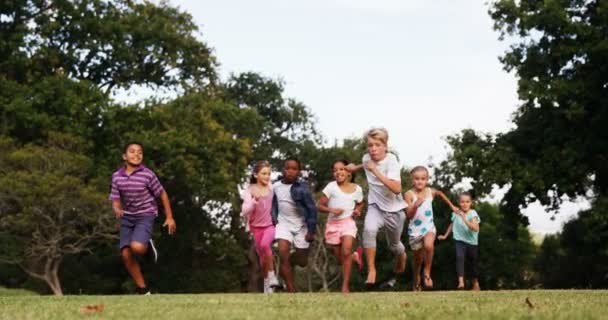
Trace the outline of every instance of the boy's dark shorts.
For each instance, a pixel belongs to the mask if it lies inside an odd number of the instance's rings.
[[[137,242],[147,246],[152,234],[153,227],[156,216],[152,215],[123,215],[120,219],[120,240],[119,249],[130,246],[131,242]]]

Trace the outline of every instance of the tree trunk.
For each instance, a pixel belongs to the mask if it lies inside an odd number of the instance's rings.
[[[249,274],[247,286],[247,292],[261,292],[260,288],[261,286],[261,280],[263,279],[262,272],[258,256],[255,249],[255,246],[252,242],[248,251],[248,255],[247,255],[249,263],[248,274]]]

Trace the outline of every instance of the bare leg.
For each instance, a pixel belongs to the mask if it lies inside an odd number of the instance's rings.
[[[434,248],[435,234],[430,232],[425,235],[423,240],[424,242],[424,272],[425,280],[424,278],[425,287],[429,288],[433,288],[433,282],[431,276],[431,271],[434,253]]]
[[[285,281],[287,286],[287,292],[296,292],[294,281],[294,278],[291,266],[290,259],[290,254],[291,242],[286,240],[280,239],[278,241],[279,248],[280,264],[280,272],[282,277]]]
[[[421,280],[420,275],[423,259],[423,249],[421,249],[414,251],[413,264],[414,285],[413,288],[414,291],[420,291],[421,285]]]
[[[464,277],[460,276],[458,278],[458,285],[457,289],[464,289],[465,285],[464,281]]]
[[[376,248],[365,248],[366,258],[368,266],[368,274],[366,282],[366,284],[375,284],[376,282],[376,269],[375,262]]]
[[[342,289],[342,293],[349,293],[349,284],[354,257],[352,253],[352,247],[354,239],[352,236],[344,236],[341,240],[341,248],[342,264],[343,278]]]
[[[135,258],[130,247],[123,247],[121,251],[122,260],[128,272],[134,281],[138,288],[142,288],[146,287],[145,281],[139,264]]]
[[[472,282],[472,286],[471,290],[474,291],[479,291],[481,290],[479,284],[479,282],[477,278],[473,278]]]

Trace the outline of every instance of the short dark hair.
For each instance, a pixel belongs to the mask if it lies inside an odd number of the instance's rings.
[[[298,170],[300,170],[302,169],[302,165],[300,160],[298,158],[294,157],[288,157],[284,162],[284,166],[288,163],[286,162],[292,161],[296,162],[298,166]]]
[[[144,148],[142,144],[136,141],[131,141],[127,143],[123,146],[123,154],[126,154],[128,150],[129,147],[133,145],[137,145],[141,147],[141,148],[143,152]]]

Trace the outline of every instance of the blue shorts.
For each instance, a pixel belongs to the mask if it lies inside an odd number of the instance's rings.
[[[123,215],[120,219],[120,240],[119,249],[130,246],[131,242],[136,242],[147,245],[151,237],[155,216],[145,215]]]

